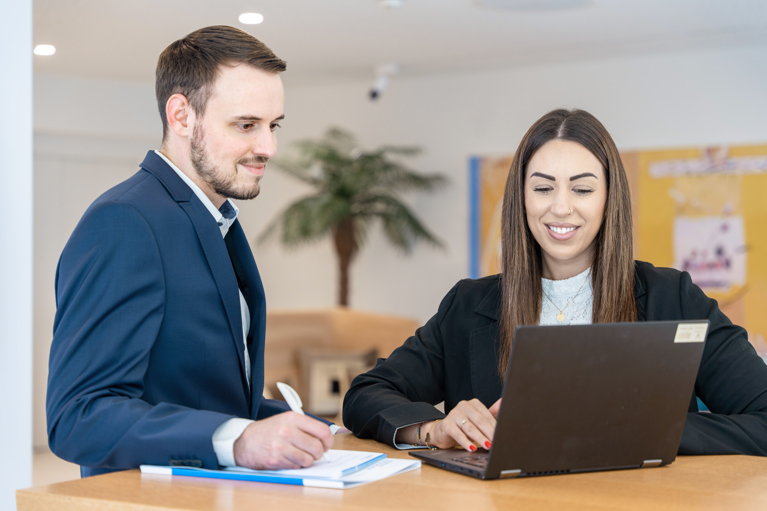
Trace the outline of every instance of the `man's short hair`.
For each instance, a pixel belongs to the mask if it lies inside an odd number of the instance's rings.
[[[165,110],[168,99],[175,94],[182,94],[187,98],[196,115],[202,117],[217,78],[219,66],[245,63],[261,70],[272,73],[278,73],[286,70],[286,62],[280,59],[263,43],[248,33],[232,27],[220,25],[208,27],[197,30],[174,42],[165,49],[159,57],[156,72],[156,96],[163,126],[163,142],[167,136],[168,124]]]

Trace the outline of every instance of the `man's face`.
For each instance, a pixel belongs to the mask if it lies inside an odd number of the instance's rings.
[[[217,207],[227,198],[247,200],[256,197],[260,191],[259,182],[264,173],[267,161],[275,155],[277,143],[275,131],[283,117],[284,91],[279,75],[265,72],[246,64],[241,64],[234,67],[221,66],[203,117],[195,117],[192,135],[190,141],[190,156],[192,164],[203,182],[201,188]]]

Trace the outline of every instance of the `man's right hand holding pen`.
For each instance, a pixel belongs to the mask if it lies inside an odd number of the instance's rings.
[[[311,417],[293,412],[287,412],[250,423],[234,444],[234,458],[237,466],[259,470],[293,469],[309,467],[332,447],[334,438],[328,425]]]

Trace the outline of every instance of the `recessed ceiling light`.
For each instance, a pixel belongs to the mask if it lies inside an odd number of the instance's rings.
[[[241,24],[246,24],[253,25],[262,23],[264,19],[264,15],[257,13],[243,13],[238,18]]]
[[[35,55],[48,56],[55,54],[56,48],[52,45],[41,44],[36,46],[33,51]]]

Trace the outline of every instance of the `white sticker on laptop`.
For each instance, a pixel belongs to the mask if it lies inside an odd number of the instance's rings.
[[[708,323],[679,323],[674,340],[675,344],[676,343],[704,342],[707,331]]]

